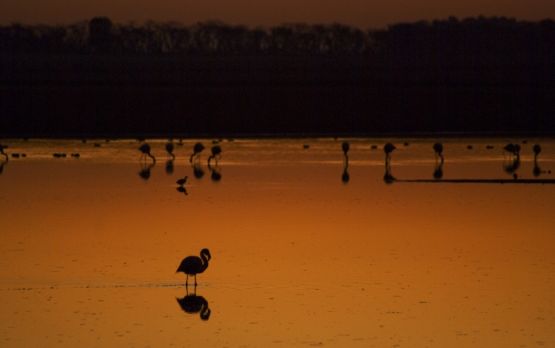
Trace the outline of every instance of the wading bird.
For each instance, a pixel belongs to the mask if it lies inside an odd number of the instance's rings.
[[[200,161],[200,154],[204,149],[205,148],[203,144],[199,142],[198,142],[194,145],[193,150],[193,152],[190,157],[190,163],[192,163],[194,159],[198,161],[199,159]]]
[[[0,154],[4,156],[6,161],[10,160],[9,159],[8,155],[5,153],[5,149],[9,146],[7,146],[0,144]]]
[[[194,276],[195,286],[197,286],[196,275],[205,271],[208,266],[208,262],[211,258],[211,254],[207,248],[203,248],[200,252],[200,257],[194,256],[189,256],[183,259],[176,272],[182,272],[186,274],[186,286],[188,286],[188,276]]]
[[[169,141],[170,142],[166,143],[165,148],[167,152],[173,161],[175,159],[175,155],[173,153],[174,149],[174,145],[173,142]]]
[[[434,152],[435,150],[436,162],[438,157],[439,159],[440,157],[440,162],[442,163],[444,162],[443,151],[443,145],[440,143],[435,143],[433,146]]]
[[[151,154],[151,148],[149,144],[147,143],[143,143],[139,148],[142,154],[141,157],[145,159],[146,159],[147,156],[151,158],[153,163],[157,162],[156,161],[155,157]]]
[[[212,146],[211,151],[212,154],[211,155],[208,159],[208,165],[210,165],[211,160],[214,159],[217,165],[219,157],[220,157],[222,150],[220,146],[218,145],[214,145],[216,146]]]
[[[187,182],[188,176],[186,176],[182,178],[177,180],[176,183],[176,184],[180,186],[184,186]]]

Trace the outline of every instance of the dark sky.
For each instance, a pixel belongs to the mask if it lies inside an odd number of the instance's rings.
[[[105,15],[118,22],[154,20],[159,21],[176,21],[189,24],[205,20],[220,20],[233,24],[261,25],[266,26],[283,23],[296,22],[322,23],[337,22],[364,27],[381,27],[394,22],[442,18],[450,16],[465,17],[482,15],[515,17],[521,19],[535,20],[555,17],[555,0],[399,0],[226,0],[32,0],[0,0],[0,23],[7,24],[12,22],[59,24],[75,22],[99,15]]]

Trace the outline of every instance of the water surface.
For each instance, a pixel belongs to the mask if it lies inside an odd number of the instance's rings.
[[[445,159],[442,179],[433,179],[437,168],[431,139],[351,139],[347,174],[340,139],[222,140],[223,153],[215,174],[206,166],[211,140],[202,140],[206,147],[200,161],[204,177],[195,178],[189,159],[195,139],[176,146],[172,171],[166,172],[165,140],[149,140],[158,162],[151,168],[140,160],[137,141],[3,140],[9,151],[28,155],[4,164],[0,178],[0,295],[2,299],[0,341],[2,347],[50,346],[87,347],[230,346],[491,347],[555,346],[555,214],[555,185],[548,183],[555,178],[555,141],[547,139],[488,139],[443,139]],[[186,313],[177,301],[194,292],[194,287],[184,288],[185,275],[174,272],[183,257],[196,254],[206,246],[213,254],[207,271],[199,276],[195,295],[203,297],[211,311],[207,321],[198,313]],[[501,150],[508,141],[519,141],[522,147],[520,167],[513,173],[506,170],[512,159]],[[383,143],[395,141],[390,173],[397,181],[385,184]],[[542,173],[535,177],[532,144],[543,145],[538,164]],[[176,179],[188,175],[187,194],[177,191]],[[53,158],[54,152],[80,152],[80,158]],[[524,180],[543,180],[547,183],[519,184]],[[470,179],[478,182],[452,183],[457,179]]]

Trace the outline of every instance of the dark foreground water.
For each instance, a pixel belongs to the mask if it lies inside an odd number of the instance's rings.
[[[207,166],[211,141],[202,140],[206,146],[195,173],[188,160],[195,140],[175,145],[176,160],[169,167],[163,141],[149,141],[157,164],[141,163],[137,141],[88,141],[2,141],[11,153],[26,153],[26,158],[12,158],[2,166],[0,179],[0,347],[66,346],[71,347],[143,347],[182,346],[247,347],[276,346],[445,347],[546,347],[555,346],[555,187],[550,170],[555,170],[555,141],[544,139],[482,139],[444,140],[444,167],[435,161],[432,140],[350,139],[348,167],[341,149],[342,140],[324,139],[221,141],[222,156],[217,165]],[[198,277],[199,287],[184,288],[185,275],[174,273],[183,257],[197,254],[206,246],[212,254],[208,269]],[[522,148],[519,165],[501,148],[509,141],[518,141]],[[388,140],[396,143],[389,172],[385,171],[383,146]],[[186,193],[177,191],[176,179],[188,175]],[[80,153],[80,158],[53,158],[54,152]],[[540,143],[543,149],[535,164],[531,145]]]

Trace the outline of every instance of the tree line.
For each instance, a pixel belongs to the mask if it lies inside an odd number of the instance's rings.
[[[395,24],[380,30],[365,30],[337,23],[328,25],[295,23],[267,28],[250,28],[240,25],[231,25],[214,21],[187,26],[176,23],[164,23],[148,22],[142,25],[113,23],[108,17],[96,17],[90,20],[66,26],[30,25],[14,24],[0,27],[0,51],[4,54],[28,53],[51,54],[92,54],[171,55],[334,55],[374,56],[411,63],[442,59],[457,61],[462,57],[479,60],[497,59],[515,61],[528,61],[540,58],[553,58],[555,51],[555,21],[548,19],[538,22],[519,21],[505,17],[457,19],[453,17],[445,20],[425,21]]]

